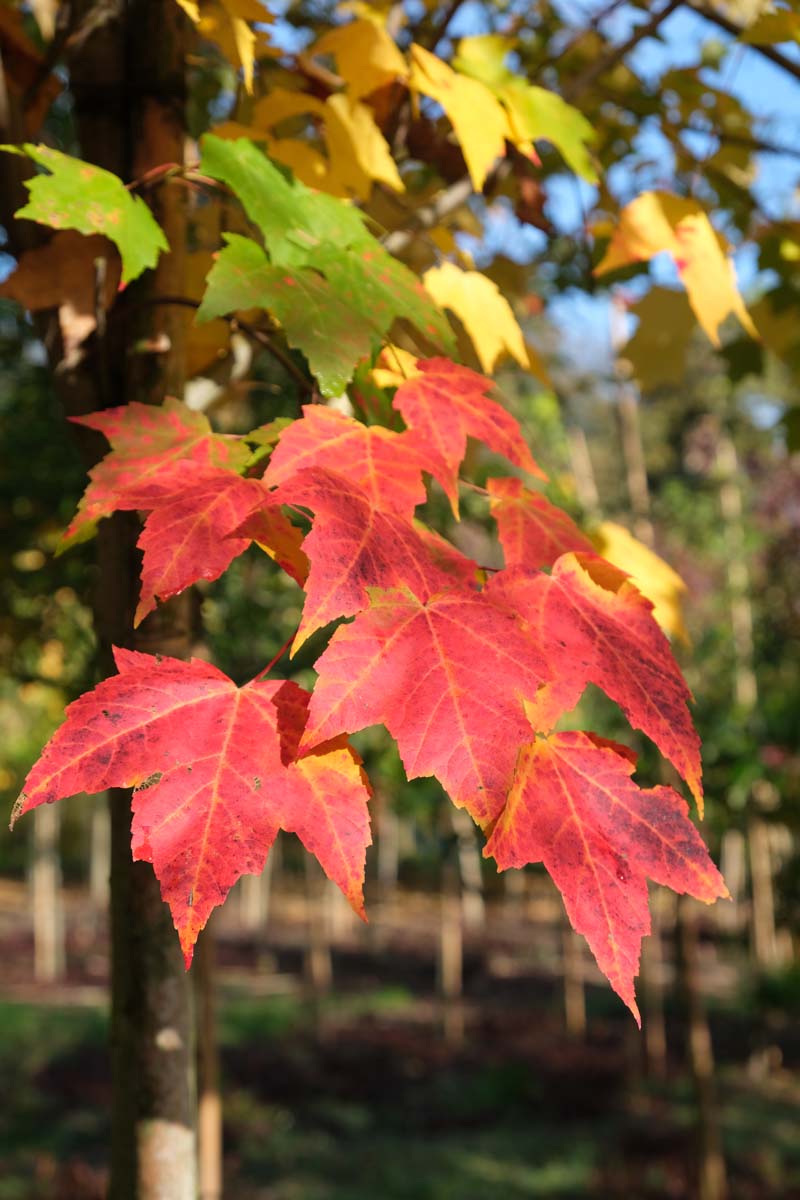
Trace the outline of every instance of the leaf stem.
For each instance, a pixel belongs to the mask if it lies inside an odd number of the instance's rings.
[[[269,673],[284,654],[289,648],[294,640],[297,630],[289,636],[289,637],[283,644],[267,666],[257,673],[252,682],[254,682],[269,674]]]

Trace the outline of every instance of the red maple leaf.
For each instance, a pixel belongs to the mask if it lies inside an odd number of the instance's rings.
[[[477,565],[431,533],[427,538],[413,525],[394,514],[375,508],[362,488],[339,473],[319,468],[299,472],[288,484],[272,493],[272,500],[279,503],[291,497],[291,502],[314,510],[314,526],[302,546],[310,562],[303,616],[292,646],[294,653],[313,632],[339,617],[350,616],[369,606],[368,588],[407,587],[423,601],[458,582],[475,580]]]
[[[561,892],[573,927],[585,936],[603,972],[639,1022],[633,981],[638,971],[641,940],[650,930],[646,877],[708,903],[729,893],[689,817],[686,802],[668,786],[642,790],[631,778],[635,765],[627,751],[584,732],[567,732],[533,740],[520,752],[514,780],[505,806],[485,847],[485,855],[493,855],[501,869],[542,861]]]
[[[243,478],[229,471],[214,469],[204,472],[200,479],[156,507],[147,518],[137,544],[143,552],[140,599],[135,614],[134,625],[138,625],[155,607],[157,597],[163,601],[179,593],[199,579],[215,580],[224,572],[233,560],[249,546],[250,538],[234,535],[248,515],[258,506],[269,506],[269,497],[260,481]],[[270,516],[269,533],[274,536],[279,530],[280,512]],[[263,521],[260,532],[265,535]]]
[[[214,434],[205,418],[170,400],[160,409],[135,404],[80,420],[110,437],[113,449],[97,467],[67,538],[74,541],[114,509],[144,509],[142,592],[136,619],[199,578],[215,579],[253,538],[306,589],[306,601],[294,648],[332,619],[355,617],[336,631],[319,662],[313,698],[294,684],[256,680],[241,688],[210,665],[118,651],[119,673],[76,702],[29,776],[14,815],[75,791],[134,785],[133,855],[153,863],[189,961],[198,931],[241,873],[261,870],[278,828],[296,832],[360,913],[368,829],[365,778],[343,735],[382,722],[394,736],[409,777],[433,775],[489,834],[487,849],[502,867],[543,860],[564,895],[571,921],[587,937],[604,972],[635,1013],[633,985],[642,937],[648,928],[646,876],[709,901],[725,892],[678,795],[669,788],[638,789],[629,752],[588,733],[553,734],[554,725],[590,682],[602,688],[678,768],[702,804],[699,745],[687,707],[690,695],[647,601],[623,573],[598,557],[570,518],[518,479],[489,479],[488,493],[508,566],[481,587],[486,572],[412,516],[426,496],[422,471],[439,478],[456,511],[458,471],[470,436],[542,479],[513,417],[487,394],[491,381],[443,359],[432,359],[397,390],[393,402],[409,427],[403,434],[360,423],[323,406],[307,406],[303,418],[282,429],[277,421],[253,435],[264,453],[277,441],[263,481],[240,477],[248,452],[243,441]],[[304,538],[280,506],[312,513],[312,530]]]
[[[497,574],[492,584],[524,616],[548,661],[547,684],[527,710],[534,728],[544,733],[552,729],[561,713],[574,706],[588,682],[597,685],[621,707],[632,726],[644,731],[687,781],[702,811],[700,744],[687,705],[692,696],[670,651],[669,643],[652,616],[653,605],[632,584],[625,573],[595,555],[564,554],[555,564],[550,575],[511,567]]]
[[[303,419],[292,423],[281,435],[264,476],[264,482],[270,486],[289,483],[301,470],[317,467],[335,470],[362,487],[376,508],[397,513],[410,518],[416,506],[427,500],[421,473],[426,461],[415,438],[377,426],[367,426],[335,410],[319,405],[308,405],[303,408]],[[283,492],[286,502],[292,495],[288,485]]]
[[[457,805],[466,807],[481,825],[496,819],[504,804],[518,747],[530,738],[531,730],[525,715],[523,697],[534,695],[545,674],[544,664],[517,614],[501,600],[496,601],[491,584],[482,592],[456,586],[425,601],[406,590],[371,591],[370,607],[336,631],[316,666],[319,676],[311,701],[308,724],[302,745],[310,747],[330,737],[383,722],[396,740],[408,778],[435,775]]]
[[[90,535],[96,522],[118,510],[151,509],[157,504],[179,496],[185,488],[195,483],[210,469],[226,468],[234,472],[245,464],[249,450],[239,438],[214,433],[205,415],[193,411],[174,398],[167,398],[161,407],[135,403],[73,418],[74,422],[103,433],[113,448],[89,473],[90,480],[76,514],[61,538],[61,549]]]
[[[279,827],[297,833],[361,916],[365,853],[369,843],[368,788],[358,759],[342,740],[320,747],[312,754],[296,757],[307,714],[308,694],[292,682],[255,680],[241,688],[211,664],[117,651],[120,674],[107,679],[69,706],[66,719],[27,778],[12,819],[38,806],[81,791],[95,792],[110,787],[136,786],[132,840],[134,857],[152,863],[176,925],[188,967],[196,938],[211,913],[243,873],[260,873]]]
[[[486,485],[490,498],[490,510],[497,523],[500,541],[503,547],[506,565],[521,565],[529,567],[538,567],[551,564],[562,554],[570,551],[594,553],[594,546],[564,510],[552,504],[542,494],[528,489],[518,478],[489,478]]]
[[[533,458],[516,421],[502,405],[485,394],[495,387],[490,379],[443,357],[417,361],[420,374],[404,382],[396,391],[393,404],[417,438],[418,451],[424,458],[426,468],[442,485],[456,513],[458,506],[457,484],[459,468],[465,456],[468,436],[483,440],[487,446],[524,470],[542,479],[546,477]]]

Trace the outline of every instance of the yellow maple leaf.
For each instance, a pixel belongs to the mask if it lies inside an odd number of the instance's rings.
[[[681,577],[656,553],[633,536],[626,528],[610,521],[604,521],[590,536],[600,555],[629,575],[642,594],[654,604],[653,616],[663,630],[688,646],[690,641],[683,617],[683,603],[687,588]]]
[[[244,126],[235,122],[227,122],[213,130],[218,136],[231,137],[246,136],[265,143],[271,155],[292,169],[302,182],[338,196],[354,196],[360,199],[368,199],[373,182],[378,181],[398,191],[404,191],[404,186],[387,144],[368,106],[341,93],[335,94],[324,101],[310,94],[275,88],[254,106],[252,126]],[[329,154],[327,162],[315,148],[297,138],[274,138],[270,131],[286,119],[306,115],[319,119]]]
[[[348,95],[353,99],[359,98],[396,79],[407,79],[408,68],[404,57],[383,25],[371,19],[363,18],[327,31],[310,50],[311,56],[331,55],[335,58],[338,73],[347,85]]]
[[[473,186],[479,192],[489,171],[497,159],[505,154],[505,139],[511,136],[507,113],[487,86],[477,80],[453,71],[446,63],[420,46],[413,43],[411,47],[411,88],[439,102],[450,121],[462,150]]]
[[[366,188],[354,185],[353,189],[360,198],[367,199],[370,191],[369,181],[381,182],[398,192],[404,191],[404,185],[387,143],[375,121],[372,111],[368,106],[339,93],[329,97],[325,104],[325,125],[332,163],[338,168],[340,174],[350,161],[355,161],[367,182]]]
[[[423,277],[425,288],[440,307],[448,308],[458,317],[474,347],[484,373],[491,373],[497,362],[505,353],[509,354],[523,367],[529,367],[529,355],[521,330],[511,307],[494,282],[478,271],[464,271],[452,263],[444,263],[427,271]]]
[[[417,366],[417,355],[393,344],[389,344],[382,349],[379,355],[375,366],[371,372],[372,379],[377,386],[384,388],[401,386],[404,382],[421,374]]]
[[[758,334],[737,288],[734,268],[727,241],[713,229],[706,213],[696,201],[663,192],[645,192],[623,209],[606,254],[594,272],[599,275],[640,261],[647,261],[658,253],[666,251],[673,257],[687,292],[687,296],[700,324],[714,345],[720,345],[719,328],[729,315],[735,315],[747,332],[756,338]]]
[[[218,3],[213,0],[175,0],[197,27],[202,37],[215,42],[229,61],[241,69],[246,90],[252,94],[256,47],[261,45],[263,38],[249,26],[255,22],[263,24],[270,23],[274,18],[258,0],[222,0]]]
[[[456,69],[486,85],[504,105],[507,112],[509,127],[507,135],[521,153],[538,162],[533,143],[537,140],[546,140],[556,146],[569,166],[579,175],[591,182],[597,182],[597,172],[587,147],[594,137],[594,130],[585,116],[556,93],[528,83],[507,68],[506,59],[515,46],[515,40],[498,34],[489,34],[462,38],[453,64]]]

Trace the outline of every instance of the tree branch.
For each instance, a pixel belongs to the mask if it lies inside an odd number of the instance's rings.
[[[573,102],[591,87],[594,82],[618,63],[642,41],[656,33],[663,22],[682,4],[685,0],[668,0],[668,3],[647,22],[634,30],[625,42],[613,47],[604,55],[592,62],[585,70],[562,89],[562,95],[565,100]]]
[[[232,328],[237,328],[257,342],[275,358],[304,392],[315,399],[317,394],[312,381],[307,378],[290,356],[271,338],[270,334],[235,316],[225,318]],[[171,295],[163,295],[149,298],[141,303],[148,306],[176,306],[197,310],[200,306],[199,302],[187,297]]]
[[[692,11],[738,39],[745,31],[745,27],[731,20],[707,4],[697,3],[687,0],[687,7]],[[796,79],[800,81],[800,64],[793,61],[771,46],[742,43],[748,48],[753,50]]]
[[[395,255],[402,253],[418,233],[434,227],[464,204],[474,193],[471,181],[466,175],[444,189],[428,204],[415,211],[408,226],[389,233],[383,240],[383,245],[388,252]],[[486,179],[483,190],[490,190],[505,177],[510,169],[510,163],[507,158],[500,161]]]

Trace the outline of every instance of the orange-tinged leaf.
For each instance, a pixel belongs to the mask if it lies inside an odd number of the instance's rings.
[[[520,752],[514,781],[507,803],[488,840],[484,853],[495,856],[500,869],[542,861],[562,894],[571,923],[587,939],[600,968],[639,1021],[634,991],[642,937],[650,931],[646,877],[709,903],[728,894],[724,882],[714,866],[680,796],[667,786],[642,791],[632,779],[635,764],[609,743],[582,732],[568,732],[535,739]]]
[[[124,652],[118,661],[122,673],[106,680],[67,708],[67,717],[28,776],[13,816],[75,792],[143,785],[134,797],[133,856],[152,863],[175,921],[188,967],[196,938],[214,908],[243,873],[259,873],[279,827],[298,833],[360,913],[364,910],[360,892],[369,833],[367,810],[368,791],[357,757],[341,745],[321,748],[303,764],[294,761],[306,718],[308,695],[294,683],[256,680],[240,688],[212,665]]]
[[[587,683],[595,684],[620,706],[633,727],[641,729],[686,780],[702,812],[700,744],[687,707],[691,695],[671,653],[669,643],[652,616],[652,603],[643,597],[624,572],[595,556],[569,554],[557,559],[550,576],[510,567],[496,576],[492,584],[504,594],[507,603],[516,608],[536,632],[536,639],[550,657],[549,679],[556,681],[537,699],[530,695],[529,717],[537,731],[548,732],[561,712],[573,707]]]
[[[496,603],[491,584],[482,592],[456,586],[424,602],[407,590],[371,591],[370,607],[334,633],[327,649],[315,665],[319,676],[311,702],[309,721],[302,745],[311,747],[331,737],[382,722],[395,738],[408,778],[435,775],[457,805],[466,807],[477,821],[484,825],[500,815],[511,780],[518,747],[531,737],[522,698],[535,693],[545,668],[518,616],[504,602]]]
[[[375,384],[380,388],[397,387],[407,380],[421,373],[417,365],[417,356],[406,350],[390,343],[382,349],[371,372],[371,376]]]
[[[338,472],[319,467],[301,472],[272,494],[272,500],[310,508],[315,513],[314,526],[302,545],[310,563],[302,621],[293,642],[293,654],[313,632],[339,617],[351,616],[369,605],[368,588],[407,587],[423,601],[459,581],[474,581],[477,565],[441,539],[428,544],[415,527],[390,510],[385,512],[375,507],[362,487]],[[449,571],[438,565],[444,561]]]
[[[295,761],[293,770],[304,783],[294,791],[294,805],[283,822],[287,831],[296,833],[307,850],[317,858],[328,876],[340,889],[357,915],[366,920],[363,894],[366,850],[371,842],[369,815],[367,805],[370,789],[359,758],[342,738]]]
[[[312,467],[328,468],[343,474],[364,489],[376,508],[411,517],[415,507],[427,499],[422,477],[422,468],[429,469],[417,439],[406,433],[396,433],[379,426],[367,426],[335,410],[319,405],[308,405],[303,407],[303,419],[292,424],[282,433],[263,478],[268,487],[287,483],[300,471]],[[282,490],[282,503],[291,502],[291,485]]]
[[[302,587],[307,579],[309,567],[308,560],[302,548],[303,533],[286,518],[278,507],[260,507],[254,512],[229,536],[251,539],[296,581]]]
[[[89,473],[90,481],[74,518],[62,536],[61,548],[91,536],[97,521],[120,509],[146,509],[180,494],[210,469],[227,468],[234,471],[243,466],[248,457],[248,449],[239,439],[214,433],[206,417],[171,397],[161,406],[144,405],[137,402],[72,419],[77,423],[100,432],[109,440],[113,449]]]
[[[476,191],[481,191],[488,173],[499,156],[505,155],[505,138],[511,136],[507,114],[488,87],[479,81],[457,73],[436,56],[417,44],[410,47],[411,65],[410,85],[414,89],[435,100],[441,105],[452,125],[464,155],[472,183]]]
[[[594,273],[601,274],[638,261],[647,261],[660,252],[666,251],[673,257],[687,291],[687,296],[701,326],[714,344],[719,345],[719,328],[729,315],[735,315],[747,332],[756,338],[758,334],[737,288],[733,263],[727,252],[728,244],[714,230],[706,213],[696,201],[662,192],[645,192],[623,209],[607,252]]]
[[[423,277],[425,288],[440,307],[450,309],[460,320],[474,347],[483,371],[489,374],[501,358],[508,354],[526,369],[529,364],[529,354],[522,332],[510,305],[495,283],[480,271],[463,271],[453,263],[446,262],[427,271]]]
[[[551,503],[542,494],[528,489],[518,478],[489,478],[487,482],[491,512],[497,523],[499,536],[507,566],[519,565],[531,568],[552,564],[561,554],[572,551],[593,553],[594,548],[590,540],[584,535],[566,512]]]
[[[269,500],[260,481],[243,478],[226,470],[208,470],[199,483],[188,486],[149,514],[138,542],[143,555],[140,597],[133,623],[137,626],[155,607],[157,598],[165,600],[181,592],[199,579],[215,580],[224,572],[233,560],[249,546],[249,538],[231,536],[255,508]]]
[[[442,357],[419,361],[420,374],[402,384],[395,393],[393,404],[410,428],[421,436],[418,445],[427,458],[427,469],[438,479],[449,498],[455,513],[458,505],[457,487],[458,471],[465,454],[468,435],[483,440],[489,448],[506,457],[515,465],[542,479],[547,478],[533,459],[516,420],[496,401],[485,394],[494,387],[492,380]]]

